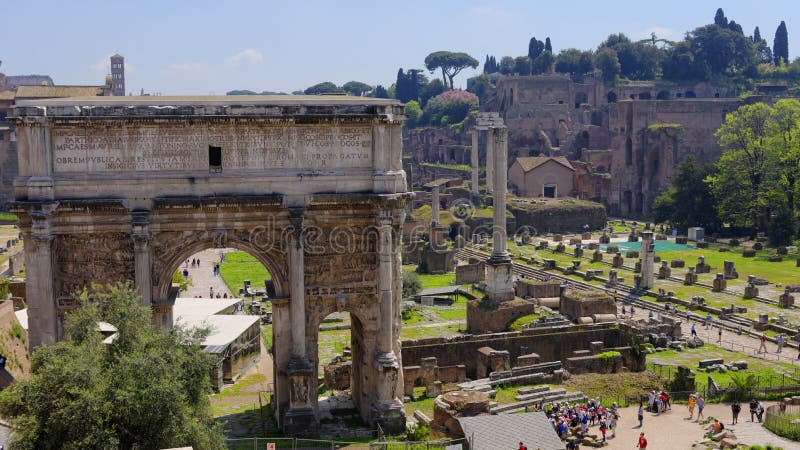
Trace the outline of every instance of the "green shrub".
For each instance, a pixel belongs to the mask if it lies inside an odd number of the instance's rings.
[[[595,356],[599,359],[605,362],[609,362],[612,358],[617,357],[622,355],[619,351],[608,351],[606,352],[600,353],[596,355]]]

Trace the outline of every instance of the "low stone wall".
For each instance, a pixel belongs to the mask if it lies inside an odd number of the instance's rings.
[[[482,300],[476,300],[468,302],[467,307],[467,327],[470,332],[476,333],[502,332],[506,331],[508,324],[517,318],[534,312],[535,308],[535,302],[521,299],[517,299],[503,303],[492,309],[484,309],[481,305]]]
[[[456,266],[455,273],[456,285],[472,284],[473,283],[483,281],[485,278],[485,264],[482,262],[474,264],[468,264]]]
[[[548,298],[559,297],[561,294],[561,280],[540,281],[524,279],[520,279],[515,284],[516,295],[521,298],[525,298],[529,297],[534,298]]]
[[[607,220],[605,207],[598,203],[581,201],[574,204],[564,203],[558,205],[535,209],[524,209],[518,206],[510,205],[509,209],[514,216],[518,227],[530,227],[541,233],[556,232],[579,232],[584,231],[584,226],[588,224],[591,229],[602,229],[605,225]]]
[[[515,332],[414,340],[402,341],[402,353],[403,365],[418,365],[423,357],[436,357],[439,364],[444,366],[462,364],[466,366],[467,377],[474,378],[476,373],[478,349],[482,347],[490,347],[497,350],[508,350],[511,361],[516,361],[520,356],[535,353],[539,355],[542,361],[560,361],[565,362],[567,358],[573,357],[576,350],[587,350],[590,342],[603,342],[605,349],[612,350],[629,346],[634,339],[638,339],[635,332],[626,325],[610,324],[597,324],[593,325],[556,327],[552,328],[536,328]],[[638,356],[630,354],[631,362],[625,365],[632,371],[643,370],[645,354],[641,353],[641,366],[632,363]]]
[[[573,357],[565,359],[565,367],[571,374],[594,373],[616,373],[624,366],[622,355],[616,355],[609,358],[602,358],[595,355],[590,356]]]

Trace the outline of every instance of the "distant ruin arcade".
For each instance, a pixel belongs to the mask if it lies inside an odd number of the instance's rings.
[[[268,267],[277,295],[272,299],[275,385],[274,404],[278,424],[289,434],[314,434],[319,422],[317,398],[318,328],[321,320],[334,311],[348,311],[352,316],[353,400],[362,418],[392,432],[405,429],[400,341],[401,266],[400,237],[409,196],[401,161],[403,106],[397,101],[356,97],[87,97],[18,102],[14,119],[19,143],[19,177],[15,180],[13,209],[19,216],[25,244],[31,349],[63,338],[63,317],[79,305],[74,293],[93,283],[133,282],[160,327],[170,327],[177,288],[172,286],[172,276],[179,264],[194,253],[209,248],[233,247],[248,252]]]

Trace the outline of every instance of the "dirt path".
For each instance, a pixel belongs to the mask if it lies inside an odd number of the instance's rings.
[[[644,432],[648,442],[648,449],[690,449],[693,443],[702,440],[704,428],[698,422],[688,419],[688,410],[686,405],[674,405],[672,410],[659,415],[650,413],[645,413],[642,429],[638,427],[637,407],[621,408],[621,417],[617,430],[616,436],[608,439],[609,444],[608,449],[632,449],[637,441],[640,432]],[[800,448],[800,444],[778,436],[763,428],[759,422],[753,423],[749,422],[749,414],[744,409],[740,415],[738,425],[731,425],[731,412],[729,404],[708,404],[704,412],[706,417],[716,417],[722,419],[725,428],[735,432],[740,444],[753,445],[761,445],[772,444],[787,450]],[[765,402],[765,407],[773,404]],[[596,427],[592,429],[600,435]]]
[[[180,271],[188,270],[192,284],[188,287],[187,291],[181,293],[180,297],[196,298],[194,297],[209,298],[212,287],[215,297],[218,292],[221,295],[225,294],[229,297],[233,296],[221,276],[213,274],[213,270],[214,264],[220,262],[220,255],[229,252],[236,251],[233,249],[210,249],[197,253],[188,259],[199,259],[201,264],[197,267],[192,267],[191,262],[187,265],[184,261],[179,267]]]

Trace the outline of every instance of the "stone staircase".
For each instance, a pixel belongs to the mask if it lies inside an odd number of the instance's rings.
[[[551,389],[546,384],[529,388],[520,389],[520,393],[516,398],[516,402],[492,407],[489,411],[493,414],[506,413],[510,413],[522,410],[528,407],[541,403],[570,402],[570,403],[585,402],[589,399],[581,391],[573,392],[569,392],[564,389]]]
[[[516,412],[537,404],[542,403],[568,402],[572,403],[579,402],[586,402],[588,399],[586,395],[579,391],[575,392],[569,392],[562,388],[556,389],[551,389],[549,385],[538,385],[536,386],[521,388],[515,402],[503,405],[499,405],[493,402],[490,410],[492,414]],[[458,385],[460,389],[487,392],[493,397],[495,393],[494,386],[503,384],[509,380],[505,379],[492,380],[488,378],[484,378],[476,380],[462,383]]]

